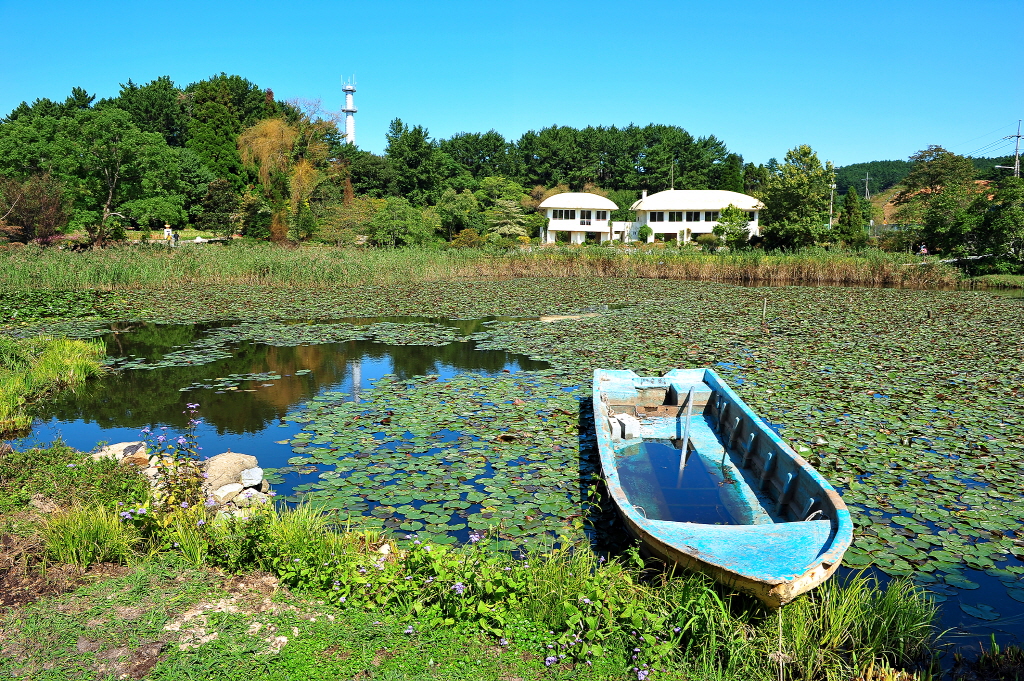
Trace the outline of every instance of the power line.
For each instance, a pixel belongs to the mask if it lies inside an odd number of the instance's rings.
[[[1012,127],[1012,124],[1001,126],[997,129],[961,143],[955,144],[950,148],[955,148],[964,146],[979,139],[986,137],[990,135],[1004,130],[1009,127]]]
[[[1015,139],[1014,165],[1012,167],[1014,173],[1014,177],[1020,178],[1020,161],[1021,119],[1018,120],[1017,133],[1014,135],[1010,135],[1003,138],[1007,140],[1011,139]],[[995,168],[1002,168],[1009,169],[1009,166],[1002,166],[996,165]]]

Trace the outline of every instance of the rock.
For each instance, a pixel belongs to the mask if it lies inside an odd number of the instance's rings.
[[[118,461],[120,465],[133,465],[143,467],[150,467],[150,457],[147,456],[144,449],[143,450],[134,452],[134,453],[126,455]]]
[[[260,484],[259,491],[262,493],[266,493],[270,491],[270,483],[265,479],[263,479]]]
[[[159,473],[159,469],[154,466],[151,466],[143,470],[144,475],[151,478],[155,478]]]
[[[269,501],[269,496],[258,491],[247,489],[234,497],[233,501],[236,506],[243,508],[256,505],[264,504]]]
[[[258,487],[263,479],[263,470],[259,466],[241,471],[239,478],[239,482],[245,487]]]
[[[59,509],[58,508],[57,504],[42,494],[36,493],[30,499],[29,504],[31,507],[43,513],[51,513]]]
[[[106,446],[91,454],[91,458],[94,462],[109,458],[119,461],[126,457],[140,452],[142,456],[146,456],[146,447],[145,442],[139,441],[133,442],[124,442]]]
[[[242,471],[258,467],[258,461],[254,456],[231,452],[226,452],[212,457],[202,465],[207,478],[206,485],[209,489],[214,490],[229,484],[239,482]]]
[[[222,486],[213,491],[212,496],[214,500],[220,504],[224,504],[234,499],[244,488],[240,483],[234,482]]]

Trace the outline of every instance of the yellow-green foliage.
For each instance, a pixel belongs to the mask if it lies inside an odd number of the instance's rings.
[[[19,340],[0,336],[0,434],[26,427],[32,422],[27,409],[32,403],[53,392],[78,386],[88,377],[99,373],[105,352],[102,342],[51,338],[40,338]]]
[[[43,526],[42,532],[48,556],[57,562],[74,564],[84,567],[101,562],[127,563],[135,555],[134,550],[140,539],[134,526],[123,521],[114,511],[101,507],[76,506],[54,513]]]

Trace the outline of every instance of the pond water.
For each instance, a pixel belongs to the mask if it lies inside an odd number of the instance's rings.
[[[342,513],[363,517],[395,532],[415,532],[437,541],[465,540],[471,530],[497,526],[510,541],[556,533],[588,513],[585,499],[596,474],[586,400],[574,376],[549,369],[548,364],[504,351],[480,349],[470,335],[486,329],[495,319],[355,318],[313,322],[170,325],[123,323],[99,327],[114,365],[124,369],[46,405],[31,433],[13,445],[20,449],[58,439],[87,452],[99,443],[138,440],[143,427],[179,432],[187,427],[186,403],[199,402],[202,423],[196,434],[206,456],[229,450],[254,455],[265,469],[278,469],[274,489],[293,502],[302,496]],[[1009,589],[998,572],[1016,559],[1010,558],[989,571],[964,569],[926,584],[941,602],[942,626],[969,632],[969,643],[994,633],[1002,643],[1018,640],[1024,628],[1024,592]],[[648,459],[664,470],[651,478],[664,495],[678,481],[668,473],[679,452],[662,445],[647,448]],[[730,522],[729,514],[710,496],[701,503],[673,509],[700,522]],[[983,603],[996,605],[1000,618],[989,623],[970,611]],[[702,490],[701,468],[687,464],[685,487]],[[729,380],[744,381],[743,371]],[[884,581],[884,572],[869,568]]]
[[[29,435],[12,443],[21,449],[59,439],[83,452],[95,449],[98,443],[139,440],[144,427],[182,433],[187,426],[186,403],[199,403],[202,422],[196,432],[206,457],[229,450],[255,455],[263,468],[288,467],[293,453],[291,441],[302,430],[302,424],[285,418],[300,405],[321,394],[343,392],[345,401],[358,401],[383,376],[408,377],[434,375],[443,381],[468,372],[487,376],[545,369],[547,364],[501,351],[475,350],[472,342],[454,342],[441,346],[397,345],[359,340],[314,345],[276,346],[250,341],[238,342],[231,350],[231,356],[195,366],[166,366],[151,370],[122,370],[86,384],[83,388],[45,405]],[[155,363],[231,324],[162,325],[141,323],[113,325],[114,332],[102,336],[111,359],[145,358]],[[480,330],[489,319],[466,321],[426,320],[419,318],[375,318],[339,321],[364,325],[383,323],[441,323],[464,335]],[[293,495],[295,485],[305,482],[304,476],[292,470],[274,487],[282,495]]]

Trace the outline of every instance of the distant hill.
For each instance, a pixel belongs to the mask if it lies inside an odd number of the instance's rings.
[[[910,171],[912,162],[901,160],[886,160],[852,164],[836,168],[837,194],[844,195],[852,185],[861,197],[864,193],[864,179],[866,174],[870,174],[869,189],[872,196],[890,189],[900,182]],[[989,180],[996,179],[1009,171],[994,169],[995,165],[1013,166],[1013,156],[989,158],[982,157],[971,159],[975,167],[978,179]]]

